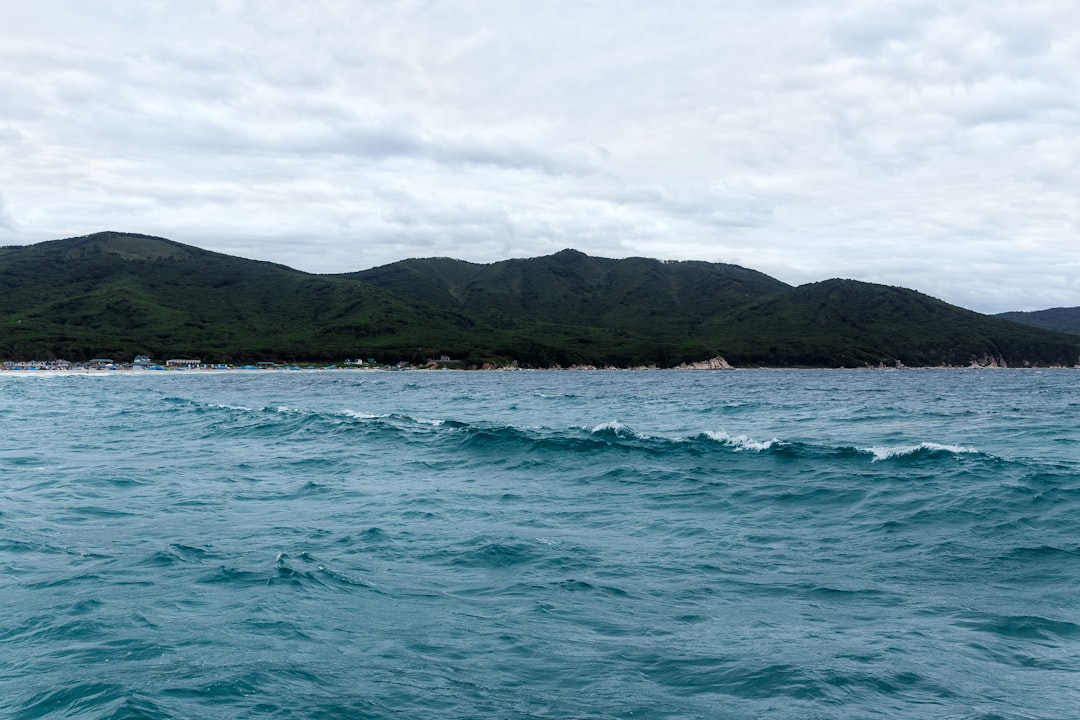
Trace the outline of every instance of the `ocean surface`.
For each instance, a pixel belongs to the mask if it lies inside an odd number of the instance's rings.
[[[635,718],[1078,718],[1080,708],[1080,372],[1068,370],[621,372],[348,371],[192,373],[0,374],[0,717],[10,720],[49,718]]]

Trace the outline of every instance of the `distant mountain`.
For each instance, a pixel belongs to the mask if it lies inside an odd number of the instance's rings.
[[[754,270],[718,263],[594,258],[570,249],[545,257],[476,264],[446,258],[414,259],[345,275],[313,275],[282,266],[210,252],[161,238],[128,233],[109,232],[28,246],[0,248],[0,358],[79,360],[101,355],[123,360],[143,353],[159,359],[189,355],[212,361],[295,360],[340,360],[351,357],[417,361],[446,354],[468,366],[515,361],[534,368],[576,364],[669,366],[720,356],[737,365],[856,367],[881,364],[930,365],[1004,364],[1074,365],[1080,357],[1080,337],[1029,327],[952,306],[914,291],[839,279],[795,288]]]
[[[1076,365],[1075,350],[1078,338],[1021,326],[961,308],[912,290],[849,280],[835,279],[801,286],[749,304],[716,319],[702,332],[710,333],[728,351],[728,361],[764,365],[852,366],[900,363],[907,366],[967,365],[971,363],[1019,366],[1030,364]]]
[[[1059,307],[1039,311],[1025,312],[1016,311],[998,314],[996,317],[1009,320],[1034,327],[1061,332],[1076,334],[1080,334],[1080,307],[1064,308]]]

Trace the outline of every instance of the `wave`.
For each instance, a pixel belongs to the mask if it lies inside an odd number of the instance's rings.
[[[257,407],[226,403],[201,402],[184,398],[168,397],[162,400],[168,413],[187,417],[187,422],[206,438],[218,437],[265,439],[276,437],[294,437],[305,434],[315,437],[332,437],[360,429],[367,432],[384,430],[412,433],[431,428],[456,427],[462,424],[448,420],[395,413],[377,414],[349,408],[330,411],[312,409],[285,404],[274,404]]]
[[[1071,549],[1048,545],[1033,547],[1023,547],[1015,548],[1005,555],[1006,559],[1028,564],[1035,563],[1052,562],[1056,563],[1060,562],[1073,563],[1080,559],[1080,546]]]
[[[977,449],[955,445],[947,445],[930,442],[923,442],[916,445],[898,446],[873,446],[864,450],[872,455],[875,462],[897,458],[970,455],[976,455],[981,454]]]
[[[222,403],[201,403],[180,398],[164,398],[174,411],[191,413],[209,420],[204,430],[207,436],[218,434],[259,437],[305,433],[318,438],[346,440],[355,433],[409,442],[442,443],[456,449],[475,452],[584,453],[615,451],[642,452],[652,455],[701,455],[730,453],[788,460],[847,460],[877,463],[935,463],[962,459],[1000,461],[998,457],[969,446],[925,440],[893,445],[838,443],[834,444],[730,432],[724,429],[706,430],[694,434],[675,436],[641,431],[619,420],[610,420],[587,427],[559,428],[462,421],[450,418],[416,416],[403,413],[374,413],[352,408],[317,410],[281,404],[256,408]]]
[[[775,437],[768,440],[757,440],[745,435],[732,436],[724,431],[718,431],[716,432],[705,432],[704,436],[738,451],[745,450],[755,452],[760,452],[768,450],[781,442]]]
[[[1011,639],[1043,641],[1049,644],[1071,642],[1080,637],[1080,625],[1068,620],[1050,618],[1034,615],[1005,615],[989,613],[977,613],[955,623],[958,627]]]
[[[672,448],[717,445],[734,452],[766,455],[773,454],[790,458],[819,458],[823,456],[868,458],[873,462],[952,458],[968,455],[992,459],[997,459],[972,447],[926,441],[904,445],[862,447],[845,444],[829,445],[793,440],[783,440],[775,436],[767,439],[758,438],[745,434],[731,434],[724,430],[706,431],[686,438],[671,438],[639,432],[618,421],[612,421],[595,426],[591,431],[591,435],[616,440],[654,441],[660,444],[669,444]]]
[[[479,570],[513,570],[530,574],[555,572],[561,575],[594,572],[601,564],[599,559],[588,549],[577,544],[537,537],[510,537],[482,534],[463,541],[439,548],[427,555],[429,560],[446,566]],[[475,590],[483,593],[500,592],[493,587],[485,584],[481,590]],[[512,576],[515,583],[521,582],[525,576],[516,574]]]
[[[301,567],[295,567],[289,562],[290,557],[287,553],[281,552],[275,557],[274,571],[267,579],[267,584],[284,581],[297,585],[308,583],[313,583],[319,586],[325,586],[329,583],[337,585],[373,589],[373,584],[340,570],[330,567],[305,551],[301,553],[295,558],[310,566],[314,566],[312,570],[306,570]]]
[[[359,588],[379,592],[374,584],[343,570],[335,568],[306,552],[302,552],[292,558],[286,551],[276,554],[271,571],[242,569],[221,565],[205,573],[196,580],[199,584],[248,586],[284,585],[303,590],[334,587],[345,588]],[[155,557],[150,562],[160,562],[159,558]]]
[[[651,436],[638,433],[628,426],[618,421],[609,421],[593,427],[590,433],[596,436],[620,439],[651,439]]]

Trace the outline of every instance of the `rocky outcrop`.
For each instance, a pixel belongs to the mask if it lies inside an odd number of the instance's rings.
[[[1002,356],[992,356],[988,354],[984,354],[981,358],[977,357],[972,357],[969,367],[974,368],[1008,368],[1008,364]]]
[[[676,370],[730,370],[735,369],[722,356],[717,356],[708,360],[700,361],[692,363],[683,363],[675,367]]]

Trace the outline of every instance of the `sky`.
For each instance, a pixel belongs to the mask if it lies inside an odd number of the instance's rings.
[[[361,270],[412,257],[446,256],[483,263],[577,249],[592,255],[735,263],[795,285],[837,277],[908,287],[983,313],[1080,305],[1080,4],[1072,0],[891,0],[560,0],[145,1],[108,3],[0,0],[0,245],[21,245],[111,229],[157,235],[207,249],[325,274]]]

